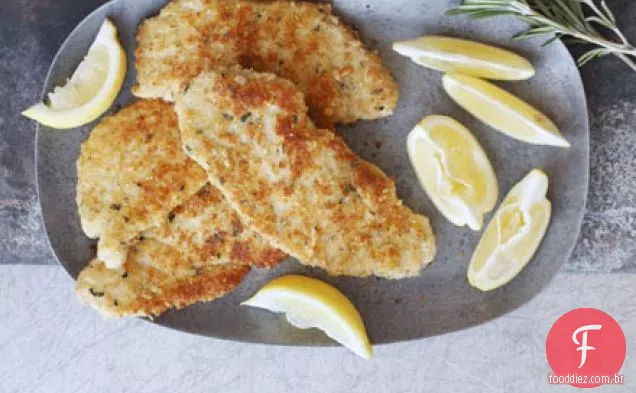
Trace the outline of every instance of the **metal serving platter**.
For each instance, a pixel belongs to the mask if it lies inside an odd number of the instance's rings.
[[[303,267],[291,258],[273,271],[254,270],[232,294],[213,302],[198,304],[179,311],[168,312],[153,322],[175,329],[210,336],[250,342],[299,345],[323,345],[330,341],[319,331],[294,329],[280,316],[265,311],[239,306],[240,302],[273,277],[292,272],[306,274],[326,280],[342,290],[354,303],[362,315],[372,343],[387,343],[447,333],[493,319],[522,305],[542,290],[568,258],[575,243],[583,215],[588,181],[589,145],[588,116],[583,88],[577,68],[565,47],[558,41],[543,49],[538,41],[511,42],[509,38],[524,26],[508,18],[474,21],[444,14],[456,1],[386,0],[337,0],[333,2],[336,14],[359,29],[366,44],[378,51],[400,86],[401,99],[394,115],[378,121],[366,121],[338,129],[355,152],[376,164],[396,180],[398,195],[415,211],[429,216],[437,236],[438,253],[435,261],[416,278],[395,281],[373,278],[330,277],[320,270]],[[510,284],[493,292],[483,293],[470,287],[465,277],[469,259],[481,234],[451,225],[438,213],[421,188],[409,163],[405,146],[407,134],[422,117],[431,114],[451,115],[473,131],[492,161],[500,184],[500,198],[533,167],[543,168],[550,177],[549,197],[553,204],[552,222],[543,243],[527,268]],[[528,145],[502,135],[476,120],[452,102],[442,90],[440,73],[420,67],[390,50],[391,41],[416,37],[423,34],[442,34],[479,40],[512,49],[530,59],[537,69],[536,76],[527,81],[500,84],[549,114],[573,146],[569,149]],[[73,279],[94,255],[93,242],[81,231],[75,198],[76,176],[75,165],[81,142],[86,139],[94,123],[74,130],[58,131],[39,126],[37,142],[37,174],[40,202],[50,244],[61,264]],[[135,79],[134,61],[135,35],[138,26],[144,18],[157,14],[166,0],[115,0],[99,8],[85,18],[68,37],[53,60],[44,88],[44,93],[64,82],[84,56],[104,18],[109,16],[118,27],[120,39],[128,54],[128,75],[115,107],[125,105],[133,100],[130,89]]]

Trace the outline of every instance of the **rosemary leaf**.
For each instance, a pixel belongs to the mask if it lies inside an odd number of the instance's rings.
[[[599,17],[592,16],[590,17],[586,17],[585,20],[589,22],[592,22],[597,23],[609,29],[613,29],[613,27],[612,23],[604,19],[599,18]]]
[[[447,15],[463,15],[472,19],[480,19],[499,16],[511,16],[522,21],[527,22],[530,26],[527,30],[514,36],[513,40],[535,37],[545,35],[551,35],[543,45],[547,45],[559,38],[564,38],[564,42],[577,44],[586,43],[597,47],[583,54],[578,60],[578,64],[581,66],[592,60],[612,53],[636,72],[636,49],[619,29],[614,15],[604,0],[463,0],[461,4],[455,8],[447,11]],[[605,33],[614,34],[611,38],[597,30],[598,25],[606,29],[600,29]]]
[[[556,40],[560,38],[560,36],[559,34],[555,34],[555,35],[544,42],[541,46],[544,47],[550,45],[552,43]]]
[[[533,26],[528,29],[524,31],[513,36],[512,39],[515,40],[523,39],[553,33],[555,32],[554,28],[549,26]]]
[[[485,11],[480,11],[472,12],[467,16],[471,19],[479,19],[488,18],[496,16],[512,15],[516,15],[516,13],[511,11],[501,10],[483,10]]]
[[[572,6],[573,10],[576,14],[579,19],[583,20],[586,18],[585,17],[581,3],[579,0],[575,0],[573,1],[572,2]]]
[[[603,48],[598,48],[589,51],[580,56],[577,60],[577,64],[580,66],[584,65],[595,58],[603,56],[609,53]]]
[[[562,13],[555,12],[554,14],[558,15],[562,18],[565,23],[576,28],[580,30],[584,28],[584,23],[576,16],[575,11],[572,10],[571,6],[571,2],[567,0],[551,0],[554,2],[554,6],[561,9]]]
[[[608,19],[614,24],[616,24],[616,20],[614,15],[607,5],[605,1],[604,0],[600,3]]]

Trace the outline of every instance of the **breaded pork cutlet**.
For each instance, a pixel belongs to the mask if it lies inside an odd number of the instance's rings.
[[[284,253],[271,247],[265,239],[242,224],[237,214],[217,189],[208,184],[182,205],[166,215],[161,226],[144,231],[130,247],[125,263],[117,269],[109,269],[98,259],[93,260],[79,275],[76,287],[78,297],[98,310],[104,315],[112,317],[137,316],[156,316],[171,308],[181,308],[199,301],[210,301],[223,295],[237,286],[248,271],[250,266],[271,267],[279,263],[285,257]]]
[[[294,82],[305,95],[313,118],[320,126],[329,127],[335,123],[352,123],[359,119],[375,119],[390,115],[395,108],[398,98],[398,87],[376,53],[367,50],[360,40],[359,35],[333,15],[330,5],[287,1],[260,2],[217,0],[172,0],[158,15],[143,22],[137,34],[136,64],[138,84],[132,90],[137,97],[158,98],[173,101],[177,95],[187,90],[189,81],[204,70],[221,70],[228,66],[239,65],[259,71],[271,72]]]
[[[251,229],[243,224],[239,216],[217,188],[208,184],[182,205],[175,209],[166,216],[163,224],[155,228],[151,228],[142,234],[143,238],[156,240],[179,250],[180,255],[191,263],[204,265],[230,263],[262,267],[273,267],[282,261],[286,256],[283,252],[270,246],[269,242]]]
[[[308,116],[303,95],[291,82],[273,75],[234,68],[222,73],[204,72],[190,82],[188,91],[176,101],[176,106],[183,143],[188,154],[206,169],[213,184],[217,185],[247,225],[259,232],[275,246],[295,257],[305,264],[325,268],[329,274],[359,276],[375,275],[394,279],[418,275],[421,269],[433,259],[435,252],[435,240],[427,218],[414,213],[397,198],[394,183],[375,166],[359,158],[332,131],[315,128]]]
[[[106,317],[147,316],[157,316],[172,308],[178,309],[200,301],[210,301],[222,296],[235,288],[249,271],[249,266],[229,264],[196,266],[190,265],[188,260],[182,257],[178,250],[154,240],[144,240],[131,247],[127,255],[126,263],[115,269],[107,268],[103,262],[98,259],[93,260],[80,272],[76,286],[76,292],[80,300],[90,305]]]
[[[159,100],[140,100],[103,119],[92,131],[89,137],[82,145],[77,165],[77,200],[83,231],[91,238],[100,238],[98,244],[98,256],[109,267],[118,267],[125,261],[126,244],[146,229],[160,223],[165,215],[187,200],[207,183],[207,176],[204,170],[184,153],[173,105]]]

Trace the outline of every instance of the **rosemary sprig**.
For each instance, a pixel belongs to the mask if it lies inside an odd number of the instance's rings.
[[[559,38],[564,38],[564,42],[571,44],[594,44],[596,48],[589,50],[579,57],[577,61],[578,65],[582,66],[593,59],[613,53],[636,72],[636,48],[627,39],[617,26],[615,17],[604,1],[590,0],[464,0],[457,8],[449,10],[447,14],[453,15],[464,14],[473,19],[486,18],[503,15],[510,15],[526,22],[530,25],[527,30],[513,37],[513,39],[521,39],[545,35],[553,35],[543,45],[547,45]],[[599,25],[615,37],[609,38],[598,30]]]

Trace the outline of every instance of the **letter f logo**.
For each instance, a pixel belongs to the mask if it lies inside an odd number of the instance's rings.
[[[574,343],[581,346],[576,349],[577,351],[581,351],[581,360],[580,364],[578,368],[581,368],[585,364],[586,360],[586,355],[588,350],[595,350],[596,348],[587,345],[588,341],[588,330],[600,330],[602,327],[602,325],[586,325],[582,326],[575,330],[572,336],[572,339]],[[578,340],[577,335],[582,332],[582,339],[580,343]]]

